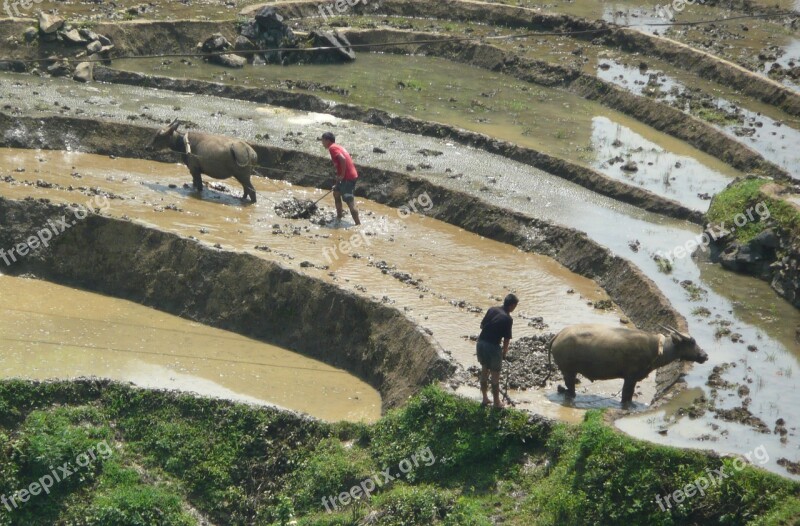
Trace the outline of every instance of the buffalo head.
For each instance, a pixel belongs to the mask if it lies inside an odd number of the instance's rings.
[[[694,338],[687,334],[682,333],[671,327],[662,326],[663,329],[668,332],[679,359],[701,363],[708,361],[708,355],[697,344]]]
[[[157,132],[146,146],[145,149],[148,151],[156,151],[169,148],[171,145],[171,140],[173,135],[176,131],[180,124],[177,119],[171,123],[171,124]]]

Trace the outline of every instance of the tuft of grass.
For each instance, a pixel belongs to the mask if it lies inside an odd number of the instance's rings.
[[[761,188],[770,181],[765,179],[753,178],[748,178],[734,183],[713,198],[706,216],[709,222],[718,225],[724,224],[727,230],[735,229],[734,236],[740,243],[746,243],[755,237],[770,225],[776,225],[790,234],[795,236],[800,235],[800,213],[787,202],[769,197],[761,193]],[[761,202],[768,210],[768,217],[760,217],[755,208]],[[742,226],[735,226],[735,218],[740,215],[744,215],[748,217],[747,223]],[[753,216],[752,222],[748,216]]]

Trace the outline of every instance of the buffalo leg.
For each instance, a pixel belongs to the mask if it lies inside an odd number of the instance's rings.
[[[203,187],[202,182],[201,171],[198,169],[191,169],[191,173],[193,180],[193,185],[196,190],[201,193],[203,192]]]
[[[576,389],[575,391],[577,373],[563,373],[564,380],[566,388],[565,396],[568,398],[576,398]]]
[[[243,187],[243,193],[242,200],[245,200],[249,197],[254,204],[256,201],[256,192],[248,175],[243,177],[237,177],[237,179]]]
[[[632,379],[625,379],[623,384],[622,395],[621,401],[623,405],[631,403],[632,401],[636,383],[636,380]]]

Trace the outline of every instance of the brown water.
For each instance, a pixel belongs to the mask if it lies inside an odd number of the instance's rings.
[[[578,320],[618,325],[621,312],[615,308],[606,311],[596,309],[587,303],[609,298],[594,282],[574,274],[550,258],[524,252],[417,214],[404,217],[397,210],[359,199],[363,225],[358,231],[346,220],[341,227],[313,225],[309,220],[288,220],[275,215],[274,205],[289,196],[318,199],[324,192],[257,178],[254,182],[260,198],[256,205],[244,207],[231,194],[241,195],[237,184],[214,185],[227,191],[207,190],[202,199],[181,186],[191,180],[184,166],[72,153],[24,150],[3,150],[0,172],[18,179],[13,183],[0,183],[0,196],[18,199],[31,195],[49,198],[57,202],[85,202],[91,199],[73,190],[36,188],[20,183],[24,180],[42,180],[65,187],[74,186],[97,187],[125,198],[111,200],[107,213],[116,217],[129,216],[137,221],[230,250],[248,252],[337,285],[352,292],[396,307],[425,329],[465,367],[475,365],[474,344],[467,338],[478,333],[482,313],[469,310],[474,306],[484,311],[513,290],[521,301],[516,313],[515,338],[542,332],[527,325],[526,317],[541,316],[554,332]],[[433,204],[425,195],[409,196],[409,206],[423,210]],[[593,389],[610,394],[619,390],[618,382],[598,382]],[[541,411],[558,411],[579,419],[579,412],[548,403]],[[418,284],[403,283],[392,275],[397,272],[409,274]],[[339,248],[343,241],[363,246],[343,252]],[[644,383],[644,396],[652,395],[652,385]],[[246,389],[253,378],[244,378],[242,389]],[[322,203],[331,211],[330,198]]]
[[[364,382],[346,372],[292,352],[229,332],[212,328],[133,303],[37,280],[0,275],[0,360],[3,364],[1,378],[58,379],[93,376],[133,383],[141,387],[178,390],[251,403],[268,404],[303,412],[322,419],[374,422],[381,417],[381,401],[379,393]]]

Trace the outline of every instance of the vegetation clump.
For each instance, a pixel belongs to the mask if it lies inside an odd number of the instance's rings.
[[[667,510],[660,509],[655,497],[668,495],[717,468],[734,473],[733,459],[659,446],[629,438],[610,427],[599,412],[589,412],[581,425],[556,424],[516,410],[494,411],[431,386],[373,425],[344,423],[328,424],[272,409],[166,392],[147,391],[105,381],[82,380],[74,382],[41,383],[18,381],[0,381],[0,407],[6,408],[0,426],[0,494],[7,496],[35,481],[51,464],[69,462],[101,441],[109,444],[109,452],[67,483],[54,485],[49,495],[37,495],[10,512],[0,508],[0,526],[37,525],[116,526],[137,525],[190,526],[203,517],[218,525],[353,525],[365,523],[388,525],[488,526],[500,520],[507,525],[697,524],[764,525],[788,524],[800,513],[800,484],[749,467]],[[340,497],[368,480],[379,481],[374,490],[345,505]],[[409,463],[421,450],[429,453],[424,463]]]

